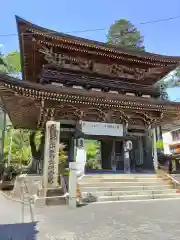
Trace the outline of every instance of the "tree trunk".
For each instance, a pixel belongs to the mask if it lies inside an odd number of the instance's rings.
[[[30,163],[28,167],[28,172],[31,173],[36,174],[42,172],[43,166],[43,162],[44,148],[45,138],[44,131],[42,134],[39,147],[37,149],[35,141],[36,132],[35,131],[30,134],[30,142],[32,158]]]

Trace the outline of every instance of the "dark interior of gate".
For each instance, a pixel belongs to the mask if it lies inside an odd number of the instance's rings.
[[[64,143],[70,161],[74,161],[74,150],[77,138],[83,138],[86,142],[86,139],[90,140],[99,141],[99,169],[86,169],[86,173],[105,172],[113,172],[120,173],[124,172],[124,140],[131,140],[133,144],[133,148],[130,152],[130,164],[131,172],[151,172],[154,168],[152,158],[152,137],[150,132],[144,131],[137,131],[137,133],[133,133],[131,132],[125,136],[119,137],[102,136],[92,135],[86,135],[78,130],[75,125],[61,125],[61,132],[60,141]]]
[[[160,93],[154,86],[155,83],[174,69],[180,64],[180,57],[172,57],[164,56],[117,47],[102,43],[51,31],[35,25],[16,16],[18,30],[21,56],[22,74],[22,82],[11,77],[4,76],[0,75],[0,81],[1,99],[15,128],[37,129],[38,128],[44,129],[47,121],[50,120],[60,121],[61,125],[60,141],[65,143],[69,161],[74,161],[74,151],[76,142],[79,138],[96,140],[100,142],[100,168],[105,171],[124,172],[124,143],[128,140],[132,140],[132,148],[129,153],[131,172],[136,171],[149,171],[153,170],[152,141],[152,128],[170,122],[179,117],[180,105],[176,103],[171,103],[160,99]],[[113,130],[113,134],[108,133],[107,127],[100,125],[102,129],[99,133],[100,127],[93,134],[93,129],[88,132],[84,132],[77,126],[81,121],[95,123],[112,124],[116,127],[122,128],[121,135],[118,131]]]

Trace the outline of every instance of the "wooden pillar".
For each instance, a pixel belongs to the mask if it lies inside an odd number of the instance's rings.
[[[138,140],[139,152],[139,165],[142,165],[143,163],[143,143],[142,136],[140,136],[139,138],[138,136]]]
[[[150,171],[154,170],[153,157],[153,131],[151,130],[147,130],[144,138],[144,164],[143,164],[145,169]]]
[[[153,134],[153,159],[154,169],[157,170],[158,168],[158,160],[157,149],[156,138],[157,140],[156,133],[156,129],[155,128],[152,130]]]
[[[74,143],[75,141],[73,137],[71,137],[69,141],[69,143],[68,156],[69,162],[74,162],[74,146],[75,148]]]
[[[111,157],[111,166],[113,171],[116,171],[116,141],[114,138],[112,141]]]

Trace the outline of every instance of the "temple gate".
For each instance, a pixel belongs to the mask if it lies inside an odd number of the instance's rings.
[[[76,37],[51,31],[35,25],[16,16],[19,37],[22,68],[22,81],[6,75],[0,74],[0,93],[3,106],[6,110],[15,128],[29,129],[33,130],[40,129],[44,132],[47,121],[53,120],[60,123],[60,141],[65,144],[68,155],[68,161],[72,163],[75,159],[75,145],[78,139],[92,139],[101,141],[101,168],[105,171],[131,172],[136,171],[151,171],[157,168],[157,158],[155,142],[156,136],[155,128],[179,118],[180,105],[160,99],[160,92],[154,86],[157,81],[166,75],[180,64],[180,57],[171,57],[136,51]],[[126,141],[132,141],[132,149],[127,150]]]

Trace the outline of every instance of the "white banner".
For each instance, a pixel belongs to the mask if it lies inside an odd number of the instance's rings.
[[[80,129],[84,134],[89,135],[109,136],[116,136],[118,137],[123,136],[123,125],[121,124],[110,123],[96,122],[81,121],[79,122],[80,126]]]
[[[78,177],[82,175],[84,175],[84,173],[86,162],[86,150],[83,148],[77,148],[76,156],[76,160],[77,172],[76,172],[78,176]]]

